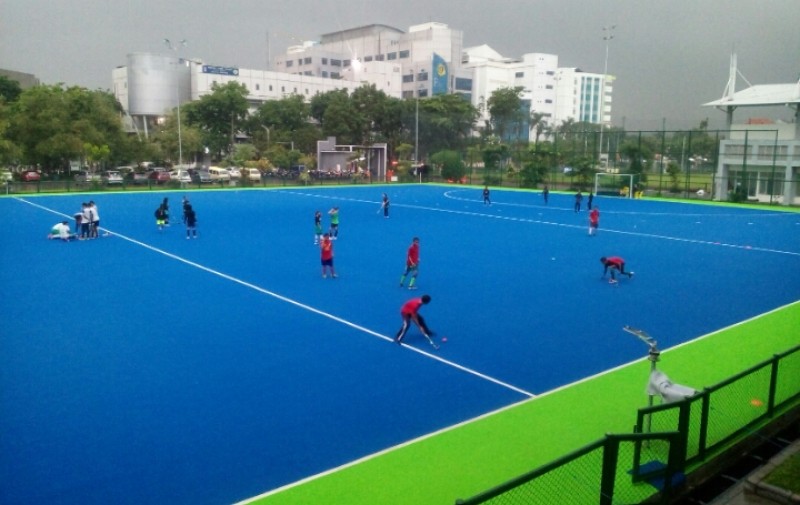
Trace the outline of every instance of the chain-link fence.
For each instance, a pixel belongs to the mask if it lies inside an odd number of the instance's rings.
[[[664,494],[669,494],[680,470],[680,434],[676,432],[663,433],[633,434],[613,434],[540,468],[481,494],[465,500],[457,500],[455,504],[466,505],[488,504],[493,505],[548,505],[554,503],[589,504],[639,503],[654,494],[654,485],[658,486]],[[641,447],[657,444],[667,449],[662,453],[647,454],[651,457],[643,464]]]
[[[541,503],[606,504],[639,503],[646,499],[667,503],[681,475],[690,465],[699,464],[757,426],[779,416],[800,401],[800,345],[681,401],[646,407],[638,411],[634,435],[609,435],[562,458],[469,499],[457,500],[457,504],[525,505]]]

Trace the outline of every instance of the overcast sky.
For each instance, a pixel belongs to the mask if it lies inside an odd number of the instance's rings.
[[[578,67],[586,71],[602,73],[605,59],[604,26],[616,25],[609,47],[608,73],[616,76],[612,110],[613,124],[631,129],[660,129],[664,121],[668,129],[693,127],[706,117],[715,128],[724,124],[723,112],[700,105],[721,97],[728,79],[730,54],[737,52],[739,72],[752,84],[792,83],[800,77],[800,0],[471,0],[449,1],[411,0],[344,0],[323,2],[311,0],[0,0],[0,67],[34,74],[45,84],[63,83],[97,89],[111,89],[111,70],[125,64],[128,52],[166,52],[163,38],[189,41],[181,56],[198,58],[211,65],[266,69],[268,58],[300,40],[318,40],[321,34],[371,24],[385,24],[407,31],[409,26],[430,21],[440,22],[464,33],[464,47],[487,44],[506,57],[519,57],[525,53],[539,52],[557,54],[560,67]],[[789,109],[741,109],[734,117],[738,123],[756,115],[791,120]],[[744,89],[748,84],[739,78],[737,90]]]

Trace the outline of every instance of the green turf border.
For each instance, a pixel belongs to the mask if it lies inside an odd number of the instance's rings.
[[[351,505],[431,504],[452,505],[457,498],[466,498],[491,488],[601,438],[607,433],[630,433],[635,422],[637,409],[647,405],[645,390],[651,363],[643,358],[605,373],[480,417],[471,421],[407,443],[331,471],[242,502],[261,505],[311,504],[316,503]],[[800,321],[800,301],[664,351],[658,367],[679,383],[701,389],[719,382],[798,344],[797,328]]]

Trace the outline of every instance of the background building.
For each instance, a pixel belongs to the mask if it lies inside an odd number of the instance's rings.
[[[576,68],[558,68],[556,77],[557,85],[556,110],[554,116],[562,122],[570,118],[578,122],[585,122],[610,126],[611,120],[611,102],[613,90],[613,76],[606,76],[605,94],[603,91],[603,74],[588,73]]]
[[[558,55],[539,53],[528,53],[519,58],[504,57],[487,45],[463,49],[463,33],[442,23],[430,22],[409,27],[408,32],[387,25],[375,24],[324,34],[319,41],[308,41],[289,47],[285,53],[274,58],[274,71],[211,66],[201,61],[182,59],[172,54],[131,53],[126,64],[113,71],[114,92],[128,114],[132,128],[147,133],[165,113],[187,100],[195,100],[210,92],[214,83],[239,82],[247,86],[249,103],[255,108],[265,101],[296,94],[309,98],[316,94],[343,88],[351,91],[364,84],[371,84],[391,97],[408,99],[429,97],[440,94],[459,94],[480,111],[479,126],[483,126],[490,118],[486,103],[495,90],[521,86],[525,118],[533,113],[540,114],[543,122],[554,127],[569,119],[609,125],[611,120],[612,78],[608,78],[603,94],[602,75],[585,73],[577,69],[558,69]],[[516,133],[517,137],[531,139],[535,134],[527,121]]]
[[[736,92],[737,66],[737,56],[733,54],[730,63],[729,80],[721,98],[703,105],[723,110],[726,114],[726,124],[730,136],[720,142],[718,163],[715,181],[716,199],[725,200],[732,191],[741,191],[744,198],[767,202],[777,201],[783,205],[800,204],[800,127],[800,81],[788,84],[753,85],[742,91]],[[739,108],[786,106],[794,110],[794,123],[777,123],[770,121],[752,121],[742,124],[734,124],[734,111]]]
[[[36,86],[40,84],[39,78],[32,74],[5,69],[0,68],[0,75],[6,77],[10,80],[18,82],[22,90]]]

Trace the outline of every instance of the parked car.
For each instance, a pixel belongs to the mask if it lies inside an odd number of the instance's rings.
[[[169,173],[171,180],[176,181],[182,183],[188,183],[192,182],[191,177],[188,171],[184,170],[174,170]]]
[[[170,174],[165,168],[161,167],[155,167],[149,172],[148,176],[148,180],[156,184],[161,184],[168,183],[171,179]]]
[[[7,170],[4,170],[0,171],[0,182],[11,182],[13,179],[13,175],[11,171]]]
[[[218,167],[209,167],[208,172],[210,176],[213,181],[230,181],[231,177],[227,169],[222,168]]]
[[[261,182],[262,175],[259,169],[253,168],[245,168],[244,171],[247,177],[250,182]]]
[[[36,182],[41,180],[41,175],[39,172],[31,170],[21,172],[20,177],[21,182]]]
[[[131,172],[129,176],[129,181],[136,185],[143,184],[147,184],[149,179],[148,178],[148,174],[145,172]]]
[[[111,184],[123,184],[123,178],[119,171],[109,170],[103,172],[101,176],[102,181],[106,184],[110,185]]]
[[[240,168],[238,167],[230,167],[227,169],[228,171],[231,179],[240,179],[242,176],[242,172]]]
[[[194,183],[200,184],[213,182],[213,181],[208,171],[204,170],[194,170],[190,172],[191,180]]]
[[[80,183],[101,182],[101,175],[85,170],[80,170],[74,175],[74,179],[76,183]]]

